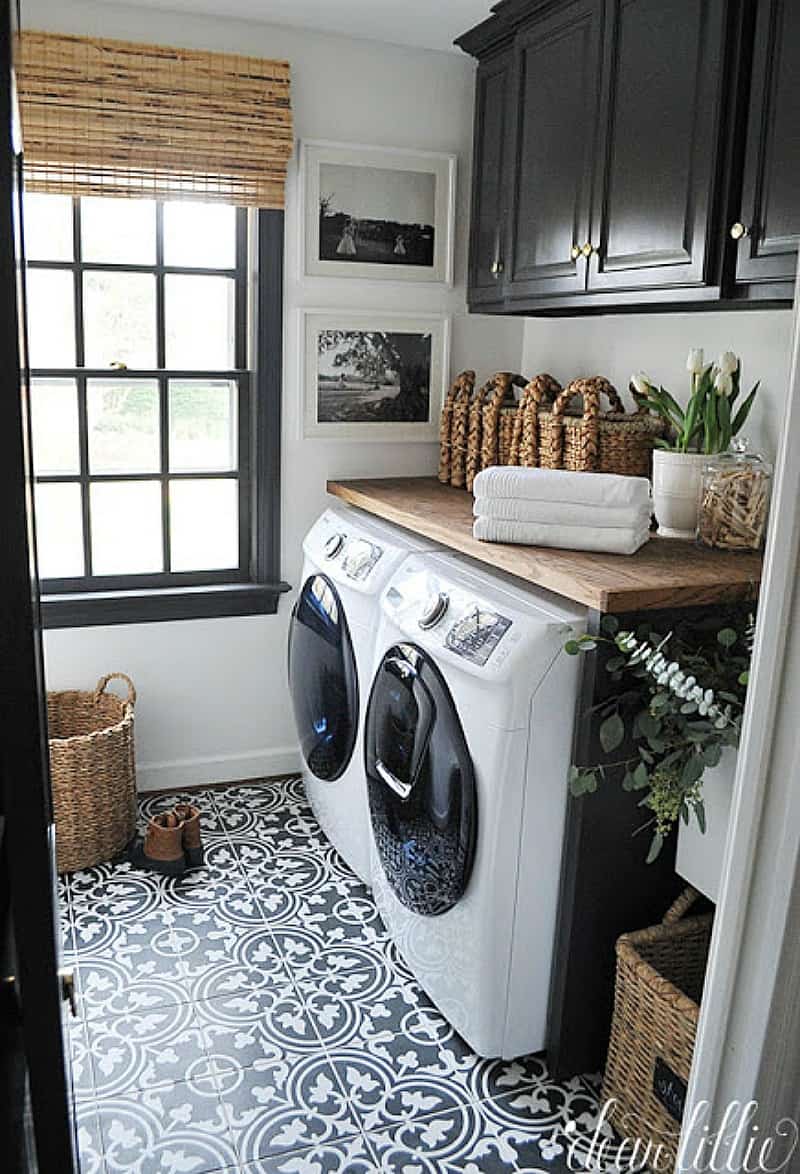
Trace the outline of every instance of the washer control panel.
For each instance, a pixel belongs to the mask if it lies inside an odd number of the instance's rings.
[[[347,544],[342,561],[342,565],[345,573],[350,579],[357,581],[364,581],[378,562],[383,554],[383,548],[379,545],[362,538],[353,538]]]
[[[505,634],[511,626],[512,621],[496,612],[482,607],[476,603],[469,606],[447,633],[444,646],[477,666],[484,666]]]

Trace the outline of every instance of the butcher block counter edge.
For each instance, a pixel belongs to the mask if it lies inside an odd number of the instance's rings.
[[[328,481],[327,492],[351,505],[536,586],[542,587],[600,612],[620,612],[700,606],[756,598],[762,567],[761,555],[753,553],[730,553],[703,549],[690,542],[654,537],[634,555],[626,556],[482,542],[472,536],[472,494],[440,483],[434,476]]]

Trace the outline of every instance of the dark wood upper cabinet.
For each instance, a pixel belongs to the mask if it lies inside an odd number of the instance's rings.
[[[759,0],[753,52],[752,82],[746,139],[740,219],[727,228],[737,241],[736,283],[752,283],[749,293],[754,298],[775,296],[770,283],[794,281],[800,237],[800,4],[795,0]]]
[[[714,285],[707,263],[711,233],[713,188],[721,143],[719,121],[725,31],[724,0],[609,0],[604,53],[602,112],[605,137],[597,168],[592,207],[592,251],[589,264],[588,289],[597,291]]]
[[[470,296],[473,303],[494,302],[502,298],[503,280],[503,250],[510,177],[508,152],[509,146],[509,122],[512,112],[510,82],[512,55],[510,50],[498,57],[480,64],[477,72],[476,87],[470,264]]]
[[[603,0],[578,0],[564,5],[523,32],[517,40],[514,65],[515,108],[513,114],[515,154],[506,268],[508,291],[511,297],[534,297],[583,291],[586,271],[583,249],[589,240],[592,169],[597,147],[600,48]]]
[[[783,304],[792,298],[800,221],[800,0],[500,0],[487,20],[457,40],[460,47],[479,59],[469,303],[503,313],[575,313],[680,308],[694,305]],[[738,215],[748,233],[737,243],[729,233]]]

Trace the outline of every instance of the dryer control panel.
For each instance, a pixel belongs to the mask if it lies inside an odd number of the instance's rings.
[[[496,612],[475,603],[468,607],[448,631],[445,640],[445,646],[462,657],[479,666],[485,665],[500,641],[511,626],[512,621]]]
[[[351,538],[345,548],[342,564],[345,573],[351,580],[362,581],[366,579],[380,559],[383,553],[382,547],[363,538]]]

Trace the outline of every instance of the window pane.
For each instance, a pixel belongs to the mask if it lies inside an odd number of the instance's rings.
[[[165,281],[166,325],[166,365],[174,369],[231,369],[234,365],[234,328],[235,282],[231,278],[191,275],[166,275]]]
[[[52,483],[36,485],[35,500],[38,570],[40,578],[62,578],[82,576],[84,571],[80,485]]]
[[[159,416],[159,402],[158,385],[155,380],[129,380],[125,378],[105,380],[87,380],[87,407],[89,434],[89,464],[91,473],[135,472],[140,473],[160,471]]]
[[[154,201],[132,198],[86,197],[81,200],[81,247],[83,261],[98,263],[125,263],[141,265],[154,264],[156,259],[156,206]]]
[[[26,193],[24,197],[23,216],[25,251],[28,260],[59,261],[71,261],[73,257],[73,210],[72,197],[39,193]]]
[[[222,204],[207,204],[181,201],[164,204],[164,261],[167,266],[191,266],[207,268],[234,268],[236,261],[236,208]]]
[[[77,390],[75,381],[70,379],[32,379],[31,384],[33,451],[34,470],[37,475],[76,474],[80,472]]]
[[[92,367],[106,367],[120,362],[131,368],[154,368],[156,363],[155,308],[155,276],[142,274],[95,271],[84,274],[84,318],[86,365]]]
[[[26,276],[29,348],[30,352],[30,363],[33,368],[74,367],[76,362],[74,312],[74,289],[72,272],[66,271],[40,269],[30,269]]]
[[[92,484],[90,491],[92,552],[93,572],[97,575],[151,573],[163,570],[160,483],[156,481],[137,482],[122,481]]]
[[[235,479],[173,481],[170,485],[170,513],[171,567],[172,571],[208,570],[234,568],[238,567],[238,483]]]
[[[236,439],[236,403],[237,385],[231,381],[173,381],[169,384],[169,451],[171,472],[235,470],[237,464]]]

